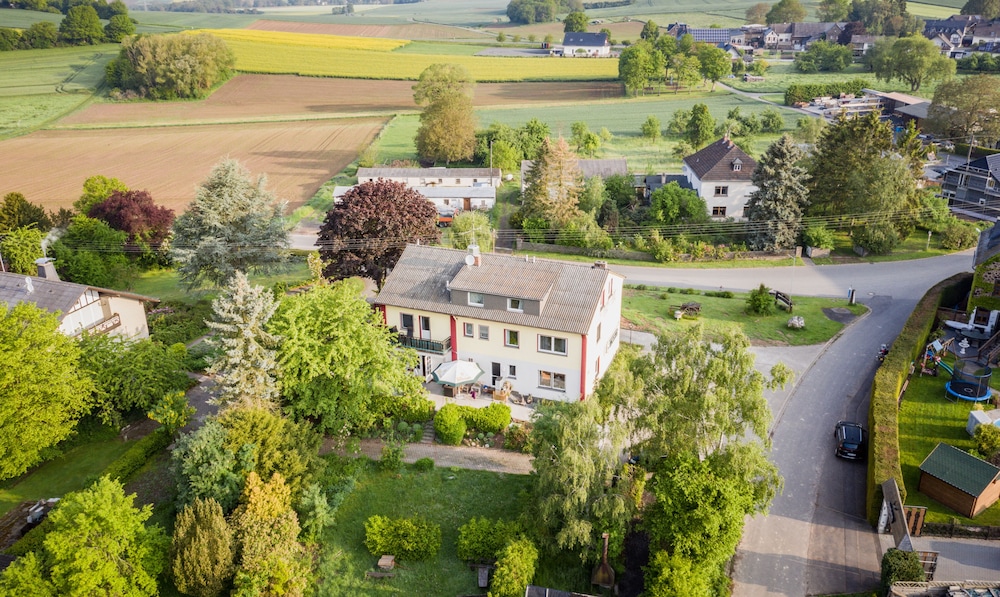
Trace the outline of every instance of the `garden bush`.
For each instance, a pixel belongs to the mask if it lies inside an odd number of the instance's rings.
[[[168,446],[171,442],[172,436],[162,427],[155,430],[147,436],[139,440],[117,459],[108,466],[98,477],[107,476],[111,479],[116,479],[124,484],[132,475],[146,464],[152,456]]]
[[[822,249],[833,249],[835,245],[835,241],[833,232],[824,226],[821,225],[817,226],[813,225],[805,229],[802,236],[802,242],[807,246]]]
[[[530,453],[529,439],[530,435],[526,427],[515,423],[507,428],[504,439],[504,449],[516,451],[524,453]]]
[[[888,595],[891,585],[896,582],[921,582],[925,580],[925,575],[917,552],[904,551],[891,547],[883,556],[881,563],[881,595]]]
[[[534,577],[538,556],[538,551],[532,542],[525,538],[521,538],[508,544],[499,555],[488,595],[490,597],[520,597],[524,595],[527,587]]]
[[[979,234],[979,229],[972,223],[960,221],[956,219],[948,224],[941,232],[941,245],[945,248],[951,250],[963,250],[975,246],[978,240]]]
[[[746,312],[750,314],[763,315],[770,315],[774,313],[774,299],[770,293],[770,289],[762,283],[758,288],[751,291],[748,295],[746,301]]]
[[[506,404],[495,402],[484,408],[478,409],[473,409],[474,413],[473,415],[474,421],[472,427],[482,432],[489,433],[499,433],[508,427],[511,422],[511,408]]]
[[[151,338],[168,346],[177,343],[187,343],[209,332],[204,322],[212,317],[211,301],[207,299],[202,299],[195,303],[188,303],[173,301],[164,301],[155,309],[149,312],[148,324]]]
[[[868,82],[863,79],[854,79],[849,81],[827,83],[793,84],[788,87],[785,93],[785,105],[790,106],[798,102],[809,102],[817,97],[826,96],[836,96],[842,93],[853,94],[859,94],[863,88],[868,86]]]
[[[472,518],[458,529],[458,537],[456,547],[459,560],[468,561],[493,560],[497,558],[500,552],[506,545],[517,537],[521,531],[520,525],[514,521],[492,520],[485,518]]]
[[[411,436],[411,441],[415,443],[421,441],[423,437],[424,429],[424,423],[413,423],[410,430]]]
[[[735,298],[735,294],[731,291],[705,291],[704,294],[707,297],[713,297],[717,298],[730,299]]]
[[[466,423],[459,406],[452,404],[447,404],[438,412],[434,419],[434,429],[441,442],[447,445],[460,445],[466,431]]]
[[[390,407],[390,412],[386,414],[393,419],[400,419],[410,424],[417,423],[423,423],[431,419],[433,415],[435,406],[434,401],[421,396],[416,397],[401,397],[395,400]]]
[[[976,427],[974,434],[974,439],[976,446],[976,451],[979,457],[985,460],[991,460],[1000,450],[1000,429],[994,425],[981,424]]]
[[[422,457],[414,462],[413,467],[416,470],[420,472],[428,472],[434,469],[434,462],[432,458],[426,457]]]
[[[392,554],[403,561],[418,561],[432,558],[437,555],[441,545],[441,531],[440,526],[418,518],[404,518],[394,519],[378,515],[374,515],[365,521],[365,544],[372,555]]]
[[[402,461],[404,454],[404,450],[401,444],[390,442],[382,447],[378,468],[383,471],[394,472],[398,472],[402,465]]]

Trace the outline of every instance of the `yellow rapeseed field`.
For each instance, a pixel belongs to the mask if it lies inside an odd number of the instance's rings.
[[[616,79],[618,75],[618,60],[612,59],[486,57],[453,55],[399,54],[388,51],[410,42],[403,40],[227,29],[223,30],[198,30],[222,37],[236,55],[236,68],[241,72],[370,79],[416,80],[424,69],[435,63],[453,63],[463,65],[476,81],[487,82],[557,80],[601,80]]]
[[[269,46],[270,51],[274,51],[274,46],[295,46],[328,49],[363,50],[368,51],[388,52],[408,44],[410,40],[348,36],[294,33],[257,30],[235,29],[201,29],[191,33],[209,33],[223,39],[227,42],[247,42]]]

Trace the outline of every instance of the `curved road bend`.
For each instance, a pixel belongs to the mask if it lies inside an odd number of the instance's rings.
[[[942,279],[972,268],[971,251],[957,254],[920,260],[887,263],[724,270],[667,269],[617,266],[612,269],[626,275],[630,284],[741,290],[749,290],[763,284],[796,295],[846,297],[848,287],[855,287],[857,300],[869,306],[872,312],[824,348],[774,415],[772,457],[785,480],[784,492],[775,499],[768,515],[749,519],[734,563],[734,597],[784,596],[858,592],[871,589],[879,580],[879,545],[864,515],[865,464],[842,461],[833,456],[832,429],[836,420],[851,419],[866,422],[871,380],[876,367],[875,355],[879,345],[893,341],[923,293]]]

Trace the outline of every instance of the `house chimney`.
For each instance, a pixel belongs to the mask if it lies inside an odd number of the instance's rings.
[[[602,260],[599,260],[594,262],[592,269],[607,269],[607,262]]]
[[[50,258],[40,258],[35,261],[35,263],[38,269],[38,277],[50,280],[60,281],[54,265],[54,259]]]
[[[473,259],[472,265],[475,267],[479,267],[481,264],[481,256],[478,244],[470,244],[468,248],[469,254]]]

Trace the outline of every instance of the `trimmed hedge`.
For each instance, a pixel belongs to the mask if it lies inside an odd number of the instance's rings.
[[[441,442],[447,445],[460,445],[466,431],[466,424],[463,416],[459,409],[463,408],[453,404],[447,404],[437,413],[434,419],[434,429]]]
[[[511,422],[511,408],[506,404],[498,402],[494,402],[484,408],[471,408],[474,412],[472,416],[473,420],[471,426],[476,429],[485,433],[499,433],[508,427]],[[467,426],[469,422],[467,418]]]
[[[375,515],[365,521],[365,544],[372,555],[394,554],[397,558],[407,561],[418,561],[436,557],[441,545],[441,527],[420,518],[402,518],[396,519]]]
[[[146,464],[152,456],[168,446],[172,442],[172,437],[164,427],[159,427],[150,434],[139,440],[122,455],[108,466],[98,477],[107,476],[112,479],[116,479],[123,483],[127,482],[131,476]]]
[[[423,423],[431,419],[434,412],[435,405],[434,401],[423,397],[401,397],[393,401],[389,409],[388,414],[390,418],[399,419],[411,424],[416,423]]]
[[[459,445],[467,430],[477,430],[483,433],[498,433],[506,429],[511,424],[511,410],[508,405],[498,402],[494,402],[483,408],[477,408],[469,406],[453,404],[447,404],[440,409],[435,417],[434,424],[435,431],[443,443],[450,445]]]
[[[790,106],[798,102],[809,102],[817,97],[832,96],[844,93],[851,94],[859,94],[863,88],[868,87],[868,82],[863,79],[854,79],[849,81],[842,82],[806,84],[794,84],[789,86],[785,93],[785,105]]]
[[[495,560],[506,545],[517,537],[521,531],[520,525],[515,521],[493,520],[485,518],[472,518],[458,529],[458,538],[456,544],[457,555],[460,560],[468,561]]]
[[[906,491],[902,476],[899,449],[898,406],[897,399],[907,376],[912,362],[921,356],[934,323],[936,312],[949,288],[961,283],[970,274],[958,274],[939,283],[928,291],[914,309],[881,366],[877,370],[873,381],[868,422],[869,434],[868,459],[869,463],[866,496],[866,509],[869,521],[874,527],[877,523],[883,498],[880,484],[891,477],[896,479],[902,498],[905,503]]]
[[[524,537],[508,544],[499,555],[488,595],[488,597],[520,597],[525,594],[527,586],[531,584],[535,573],[538,557],[538,551],[532,542]]]

